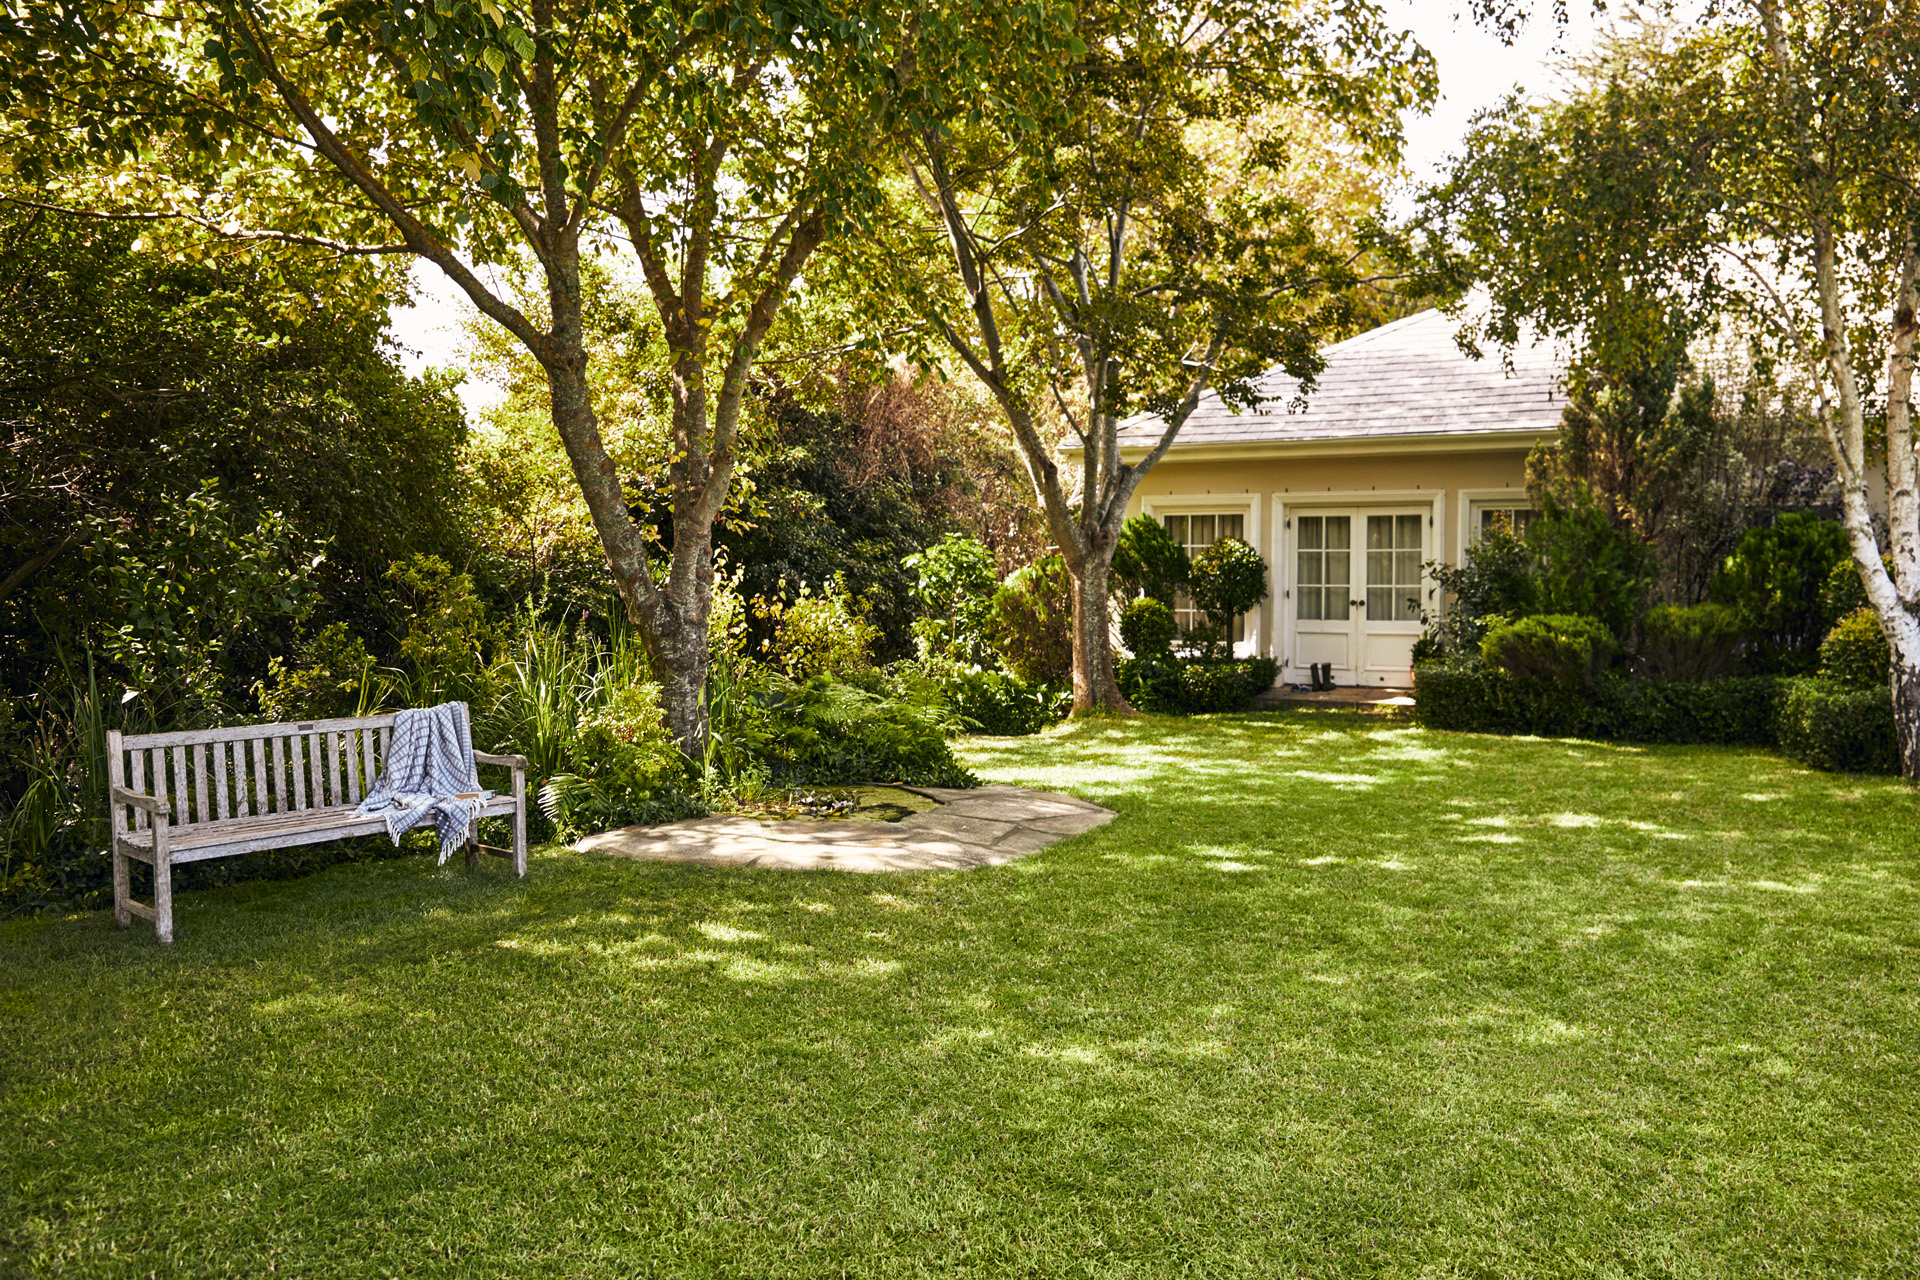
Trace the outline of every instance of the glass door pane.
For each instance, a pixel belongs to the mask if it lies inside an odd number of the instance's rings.
[[[1418,515],[1375,515],[1367,517],[1367,617],[1368,621],[1419,622],[1423,542],[1422,518]]]

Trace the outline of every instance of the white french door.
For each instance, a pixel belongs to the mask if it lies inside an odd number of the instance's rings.
[[[1423,509],[1349,509],[1300,510],[1291,518],[1289,599],[1293,639],[1289,678],[1303,679],[1310,664],[1329,664],[1338,683],[1394,686],[1408,682],[1413,645],[1421,630],[1422,575],[1429,516]]]

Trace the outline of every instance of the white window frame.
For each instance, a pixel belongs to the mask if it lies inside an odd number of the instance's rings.
[[[1467,548],[1477,543],[1479,532],[1478,512],[1490,507],[1535,509],[1525,489],[1504,488],[1461,491],[1460,498],[1459,533],[1456,555],[1447,562],[1458,568],[1463,562]]]
[[[1251,611],[1247,638],[1234,645],[1235,658],[1247,658],[1270,653],[1271,618],[1276,596],[1274,581],[1279,567],[1267,544],[1261,518],[1263,505],[1258,494],[1189,494],[1158,495],[1142,499],[1141,511],[1163,527],[1165,515],[1215,514],[1242,515],[1245,539],[1266,560],[1269,577],[1269,599]]]

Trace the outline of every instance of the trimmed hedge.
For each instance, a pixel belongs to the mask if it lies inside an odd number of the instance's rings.
[[[1603,675],[1590,690],[1516,676],[1483,666],[1435,665],[1415,667],[1416,717],[1425,727],[1474,732],[1580,736],[1625,742],[1773,746],[1813,767],[1830,771],[1899,773],[1899,755],[1888,689],[1856,689],[1828,680],[1809,678],[1733,677],[1704,682],[1634,681]]]
[[[1790,678],[1779,681],[1780,694],[1775,725],[1777,743],[1783,752],[1818,769],[1837,772],[1900,773],[1900,758],[1889,687],[1863,689],[1819,678]]]
[[[1139,710],[1164,714],[1198,714],[1244,711],[1255,696],[1272,686],[1278,674],[1278,663],[1270,657],[1221,662],[1137,659],[1125,659],[1116,664],[1116,679],[1124,696]]]

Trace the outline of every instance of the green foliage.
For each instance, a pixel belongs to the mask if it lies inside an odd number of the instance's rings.
[[[1724,605],[1708,603],[1692,606],[1659,606],[1649,610],[1642,619],[1639,659],[1649,675],[1656,680],[1707,681],[1723,675],[1735,660],[1737,648],[1745,632],[1744,619],[1733,609]]]
[[[1819,653],[1819,677],[1845,686],[1869,689],[1890,687],[1891,650],[1874,610],[1863,606],[1850,613],[1835,626],[1822,643]]]
[[[770,671],[755,677],[750,695],[740,703],[741,735],[756,743],[771,782],[780,785],[831,785],[886,782],[925,786],[968,787],[979,783],[954,757],[948,738],[959,727],[938,682],[907,672],[894,677],[873,672],[868,687],[819,677],[796,683]]]
[[[661,714],[657,685],[629,681],[610,688],[582,715],[567,746],[564,770],[548,776],[538,792],[541,809],[562,839],[620,826],[673,821],[706,813],[691,795],[686,761],[668,732]]]
[[[774,623],[774,634],[762,644],[768,663],[791,679],[806,680],[819,675],[841,680],[872,669],[871,648],[880,637],[880,629],[868,621],[862,605],[849,598],[844,579],[836,579],[817,595],[804,585],[794,602],[754,600],[753,613]]]
[[[1769,745],[1773,742],[1777,683],[1770,678],[1730,677],[1704,681],[1628,680],[1604,674],[1590,687],[1561,685],[1515,676],[1483,665],[1428,664],[1415,666],[1416,716],[1425,727],[1473,732],[1577,735],[1628,742]]]
[[[1837,565],[1850,562],[1847,533],[1839,523],[1787,512],[1770,524],[1748,530],[1710,587],[1713,598],[1738,610],[1757,643],[1747,659],[1752,667],[1770,673],[1808,673],[1817,665],[1819,643],[1826,633],[1824,595]]]
[[[1171,659],[1172,643],[1177,638],[1179,629],[1172,610],[1158,598],[1150,595],[1129,602],[1122,612],[1119,627],[1122,641],[1132,656],[1139,659]]]
[[[1195,604],[1204,612],[1223,637],[1229,634],[1234,619],[1251,610],[1267,598],[1269,589],[1266,562],[1253,547],[1239,538],[1227,537],[1218,540],[1193,557],[1189,578]]]
[[[1532,553],[1520,537],[1502,526],[1485,530],[1480,539],[1467,547],[1462,566],[1455,568],[1436,561],[1426,563],[1425,570],[1447,595],[1446,607],[1438,617],[1428,617],[1422,638],[1428,653],[1477,654],[1491,619],[1534,613],[1538,595]]]
[[[411,593],[411,620],[399,650],[409,667],[403,697],[412,706],[425,706],[452,699],[480,706],[491,705],[496,695],[486,656],[493,638],[484,603],[477,597],[471,575],[455,571],[439,557],[421,553],[389,567],[387,577]]]
[[[1581,615],[1600,620],[1615,637],[1629,635],[1652,585],[1654,568],[1650,550],[1643,539],[1612,519],[1603,505],[1584,485],[1575,484],[1566,495],[1542,494],[1542,512],[1527,529],[1525,541],[1535,561],[1536,609],[1542,614]]]
[[[254,687],[263,716],[278,723],[370,715],[380,708],[387,690],[375,671],[375,661],[360,637],[350,633],[344,623],[333,623],[298,642],[293,666],[277,655],[269,659],[267,679]]]
[[[1063,558],[1054,555],[1011,573],[991,599],[987,636],[1009,670],[1030,685],[1060,684],[1070,677],[1072,661],[1072,583]]]
[[[947,658],[976,665],[987,660],[990,648],[986,637],[996,585],[991,554],[978,539],[952,533],[903,561],[904,567],[915,574],[913,597],[920,614],[912,626],[921,658]]]
[[[1774,732],[1781,751],[1816,768],[1836,772],[1899,774],[1900,758],[1890,687],[1865,688],[1819,678],[1784,679]]]
[[[1617,646],[1611,631],[1596,618],[1573,615],[1535,615],[1497,626],[1482,641],[1481,657],[1487,667],[1516,677],[1574,690],[1585,689],[1606,668]]]
[[[1272,687],[1279,671],[1276,660],[1263,657],[1234,661],[1131,658],[1116,663],[1116,678],[1123,694],[1137,709],[1158,714],[1186,715],[1245,711],[1254,697]]]
[[[1035,734],[1065,717],[1071,706],[1071,691],[1061,686],[1031,685],[1005,670],[933,658],[915,661],[905,668],[938,684],[952,713],[974,731],[991,735],[1014,736]]]
[[[1186,549],[1152,516],[1142,513],[1129,518],[1122,526],[1111,565],[1111,580],[1116,590],[1126,594],[1145,595],[1170,609],[1174,606],[1176,592],[1189,585],[1192,566]]]

